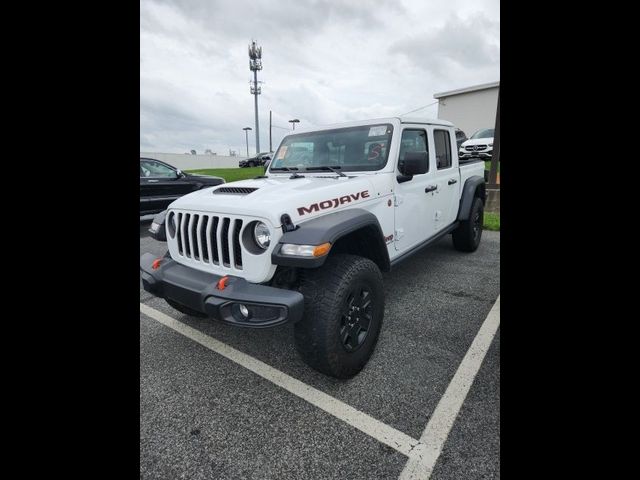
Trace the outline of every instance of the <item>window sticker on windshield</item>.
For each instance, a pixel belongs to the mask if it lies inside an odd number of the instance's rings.
[[[282,146],[279,151],[278,154],[277,159],[279,160],[284,158],[288,148],[287,146]]]
[[[375,126],[370,128],[368,136],[378,136],[385,135],[386,133],[387,126],[386,125],[382,125],[380,126]]]

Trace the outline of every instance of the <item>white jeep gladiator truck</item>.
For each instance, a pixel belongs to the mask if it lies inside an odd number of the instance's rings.
[[[293,322],[297,350],[308,365],[332,377],[349,378],[358,373],[370,358],[378,338],[384,314],[383,273],[422,248],[451,233],[455,249],[466,252],[476,251],[481,238],[485,195],[484,164],[481,160],[459,163],[455,127],[448,121],[399,117],[347,123],[292,133],[283,139],[264,176],[203,189],[181,197],[155,218],[151,228],[154,238],[167,242],[168,252],[162,259],[146,252],[139,261],[144,290],[162,298],[181,313],[217,319],[234,325],[257,328],[270,327]]]

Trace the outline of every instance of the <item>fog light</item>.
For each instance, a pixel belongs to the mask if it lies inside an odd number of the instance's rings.
[[[231,309],[231,313],[234,319],[239,322],[243,322],[251,320],[252,316],[252,311],[249,310],[248,306],[241,304],[232,304]]]

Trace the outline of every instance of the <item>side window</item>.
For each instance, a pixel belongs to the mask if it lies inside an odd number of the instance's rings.
[[[402,134],[399,156],[399,162],[403,162],[406,152],[428,152],[428,145],[426,132],[425,130],[405,129]]]
[[[141,176],[150,177],[176,178],[177,176],[176,172],[172,169],[165,165],[155,161],[151,160],[141,160],[140,163]]]
[[[444,130],[434,130],[435,153],[438,169],[444,169],[452,167],[452,158],[450,136],[449,132]]]

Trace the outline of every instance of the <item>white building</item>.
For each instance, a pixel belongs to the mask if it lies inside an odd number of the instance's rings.
[[[481,128],[495,128],[499,85],[499,81],[435,94],[434,98],[438,100],[438,118],[450,121],[459,128],[463,130],[468,137]]]

